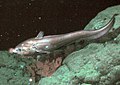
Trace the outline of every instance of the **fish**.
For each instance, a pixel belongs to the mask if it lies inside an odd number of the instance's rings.
[[[111,30],[112,29],[115,22],[115,16],[114,14],[107,24],[99,29],[93,30],[83,30],[67,33],[66,34],[52,35],[44,36],[44,32],[42,31],[40,31],[38,35],[36,37],[28,39],[19,44],[14,48],[9,49],[9,52],[12,53],[22,55],[28,55],[43,54],[49,54],[53,52],[53,51],[58,49],[69,44],[69,43],[73,43],[78,40],[91,40],[99,38],[108,33],[110,29]]]

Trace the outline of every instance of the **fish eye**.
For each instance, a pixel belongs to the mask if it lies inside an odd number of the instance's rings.
[[[20,47],[19,49],[18,47],[17,51],[21,51]]]

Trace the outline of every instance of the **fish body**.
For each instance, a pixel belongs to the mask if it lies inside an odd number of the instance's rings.
[[[115,14],[108,23],[104,26],[99,29],[95,30],[85,30],[77,31],[69,33],[57,35],[43,36],[44,34],[41,30],[38,35],[37,36],[37,37],[26,40],[18,45],[16,47],[9,50],[10,53],[14,53],[22,55],[34,55],[36,53],[40,54],[44,53],[48,53],[47,54],[53,51],[70,43],[72,43],[78,40],[88,40],[95,39],[99,38],[109,32],[109,31],[113,26],[115,22]]]

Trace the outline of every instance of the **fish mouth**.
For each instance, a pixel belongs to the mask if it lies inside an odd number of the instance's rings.
[[[10,48],[8,51],[10,52],[8,53],[17,53],[14,48]]]
[[[20,54],[15,50],[17,49],[11,48],[7,51],[9,51],[9,53],[14,54]]]

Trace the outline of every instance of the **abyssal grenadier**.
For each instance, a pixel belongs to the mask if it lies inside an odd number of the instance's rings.
[[[14,53],[22,55],[34,55],[36,53],[42,54],[43,53],[47,53],[47,54],[57,49],[66,45],[70,43],[73,43],[78,40],[88,40],[95,39],[99,38],[109,32],[109,30],[113,27],[115,20],[115,15],[113,15],[113,16],[109,22],[104,26],[99,29],[95,30],[85,30],[77,31],[69,33],[57,35],[43,36],[44,34],[42,31],[38,33],[40,34],[37,35],[37,37],[29,39],[21,43],[14,48],[12,48],[8,51],[11,53]]]

